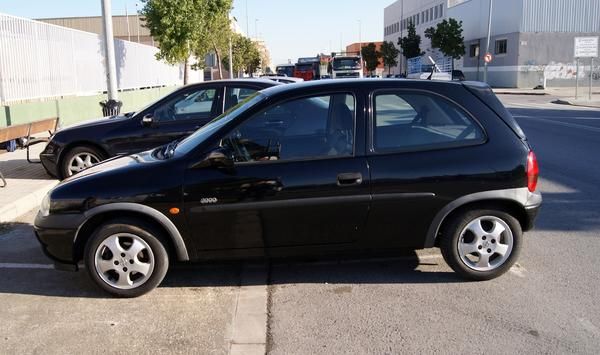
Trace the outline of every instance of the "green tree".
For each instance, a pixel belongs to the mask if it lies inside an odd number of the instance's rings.
[[[159,51],[156,56],[159,59],[164,60],[170,64],[184,63],[184,84],[187,84],[189,76],[189,58],[193,53],[193,48],[198,39],[204,25],[204,13],[206,9],[204,0],[142,0],[144,5],[139,14],[145,18],[145,26],[149,29],[151,36],[159,43]]]
[[[458,21],[452,18],[446,20],[445,18],[442,22],[438,23],[435,28],[431,27],[425,31],[425,36],[431,40],[432,47],[440,50],[444,55],[453,58],[452,63],[454,66],[454,59],[460,59],[465,53],[465,49],[462,25],[462,21]]]
[[[424,54],[421,50],[420,46],[421,42],[421,38],[420,35],[417,35],[415,25],[409,21],[407,37],[399,38],[398,43],[401,49],[404,56],[409,59],[420,56]]]
[[[206,55],[212,52],[215,54],[219,76],[222,80],[223,76],[221,61],[223,53],[227,53],[229,49],[229,42],[233,32],[231,29],[229,14],[232,8],[232,0],[204,0],[206,11],[203,13],[205,24],[196,41],[194,48],[194,53],[197,58],[205,58]]]
[[[377,67],[379,63],[379,59],[381,56],[380,52],[376,50],[376,46],[374,43],[370,43],[366,46],[361,48],[362,59],[365,63],[366,68],[369,73],[372,73]]]
[[[256,43],[248,38],[238,34],[234,34],[232,38],[232,48],[233,56],[232,60],[233,66],[233,71],[238,73],[244,72],[248,74],[253,74],[259,66],[260,68],[261,60],[260,52]],[[228,54],[222,57],[222,63],[229,71],[229,57]]]
[[[388,74],[391,74],[391,67],[398,65],[398,57],[400,52],[391,41],[389,42],[384,41],[381,46],[380,50],[381,56],[383,60],[384,65],[388,67]]]

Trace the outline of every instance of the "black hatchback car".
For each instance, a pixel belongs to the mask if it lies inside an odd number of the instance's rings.
[[[522,130],[488,87],[481,83],[383,80],[343,80],[274,87],[255,94],[181,141],[138,154],[107,160],[64,181],[45,196],[34,227],[44,250],[60,267],[74,269],[82,259],[92,279],[104,290],[121,297],[139,296],[160,284],[171,261],[182,261],[354,253],[401,248],[428,248],[439,246],[447,263],[463,277],[481,281],[502,275],[515,263],[523,242],[523,231],[531,229],[542,200],[536,189],[538,174],[537,160]]]
[[[136,153],[160,146],[190,134],[257,91],[280,84],[269,80],[222,80],[189,85],[177,90],[135,113],[87,121],[58,131],[52,138],[40,156],[43,166],[50,175],[63,179],[111,157]]]

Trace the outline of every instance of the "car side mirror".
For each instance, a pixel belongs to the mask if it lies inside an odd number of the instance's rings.
[[[206,168],[208,167],[226,169],[233,169],[234,165],[234,161],[233,157],[231,153],[228,149],[222,147],[214,150],[207,154],[205,158],[194,166],[198,168]]]
[[[145,127],[149,127],[153,126],[154,122],[154,118],[152,114],[148,114],[142,117],[142,125]]]

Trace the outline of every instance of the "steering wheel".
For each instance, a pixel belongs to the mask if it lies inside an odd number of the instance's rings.
[[[227,139],[229,143],[233,149],[237,157],[241,157],[247,162],[252,160],[252,158],[250,154],[246,148],[244,144],[239,144],[239,140],[241,137],[241,133],[237,130],[227,138]]]

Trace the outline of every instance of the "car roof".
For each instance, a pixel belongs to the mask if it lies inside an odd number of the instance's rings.
[[[260,91],[268,97],[279,96],[280,94],[324,90],[322,91],[332,90],[354,88],[366,88],[370,90],[376,89],[397,88],[409,88],[422,89],[436,91],[436,88],[440,88],[450,86],[463,86],[463,83],[470,84],[469,82],[446,81],[424,80],[394,79],[376,79],[365,78],[361,79],[328,79],[311,81],[277,86],[268,88]]]
[[[186,87],[202,86],[206,85],[215,84],[231,85],[248,84],[254,84],[257,86],[266,87],[264,88],[281,85],[283,84],[271,80],[259,78],[241,78],[239,79],[221,79],[217,80],[207,81],[196,83],[186,85]]]

